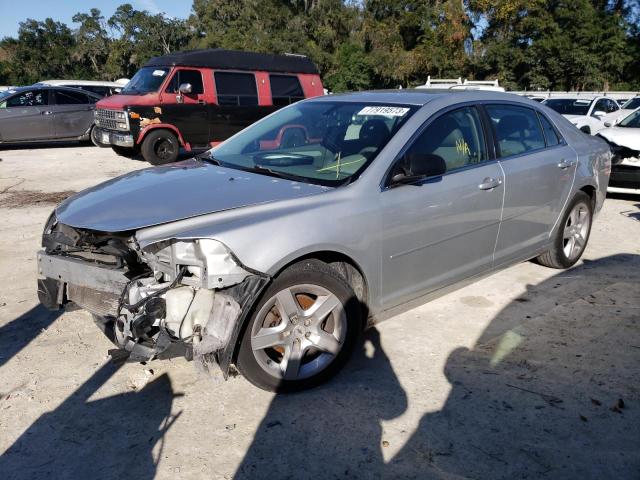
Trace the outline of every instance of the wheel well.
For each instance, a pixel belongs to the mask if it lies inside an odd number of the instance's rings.
[[[308,259],[316,259],[328,264],[336,270],[350,285],[364,309],[367,310],[368,300],[368,288],[366,279],[361,269],[354,260],[342,253],[331,251],[321,251],[308,254],[291,261],[279,270],[276,275],[295,263]]]
[[[595,208],[596,202],[596,190],[592,185],[587,185],[579,189],[590,197],[592,203],[592,207]]]
[[[181,134],[175,127],[167,125],[151,125],[153,126],[146,127],[141,130],[138,136],[136,143],[137,145],[141,145],[148,136],[152,133],[159,131],[166,131],[174,135],[178,140],[179,146],[185,146],[185,144]]]

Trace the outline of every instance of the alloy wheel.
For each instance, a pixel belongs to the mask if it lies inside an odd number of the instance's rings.
[[[568,217],[565,224],[563,238],[563,251],[568,260],[573,260],[579,257],[585,248],[591,220],[588,206],[581,202],[575,205]]]
[[[265,303],[257,314],[251,333],[251,346],[255,359],[262,369],[274,377],[289,380],[299,380],[313,376],[323,370],[336,358],[344,343],[347,330],[347,319],[344,307],[335,294],[318,285],[304,284],[288,287],[278,292]]]

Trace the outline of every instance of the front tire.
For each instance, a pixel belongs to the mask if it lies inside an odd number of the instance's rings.
[[[581,257],[586,247],[590,234],[593,216],[593,206],[591,198],[583,192],[578,192],[568,206],[554,235],[554,240],[552,246],[548,251],[536,258],[537,262],[550,268],[563,269],[573,266]]]
[[[351,354],[362,329],[362,309],[353,290],[342,276],[327,264],[316,260],[306,260],[292,266],[279,275],[266,290],[255,307],[247,323],[241,342],[236,364],[241,373],[252,383],[262,389],[279,392],[288,392],[311,388],[329,379],[339,371]]]
[[[177,137],[171,132],[167,130],[154,130],[147,135],[143,140],[141,149],[144,159],[153,165],[161,165],[177,161],[180,146]]]

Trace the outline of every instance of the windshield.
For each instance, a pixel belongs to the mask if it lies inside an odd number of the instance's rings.
[[[120,93],[125,94],[143,94],[157,91],[165,78],[170,69],[161,67],[144,67],[137,72],[134,76],[125,86]]]
[[[640,128],[640,110],[637,110],[632,113],[619,122],[617,126],[621,127],[634,128]]]
[[[397,131],[418,108],[414,106],[322,101],[295,104],[281,110],[248,128],[209,152],[209,158],[226,167],[236,168],[323,185],[338,185],[356,178],[369,164]]]
[[[577,99],[549,99],[542,103],[563,115],[587,115],[593,100]]]
[[[629,100],[625,103],[623,104],[622,109],[634,110],[640,107],[640,97],[636,97]]]

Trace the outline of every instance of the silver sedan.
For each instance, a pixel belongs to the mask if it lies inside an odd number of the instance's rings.
[[[493,271],[529,259],[551,268],[567,268],[577,262],[586,247],[594,215],[602,208],[610,170],[610,148],[600,139],[584,135],[556,112],[525,98],[497,92],[431,91],[369,92],[317,98],[294,104],[254,124],[200,157],[166,166],[134,172],[81,192],[58,206],[45,227],[42,251],[38,253],[40,300],[51,309],[71,301],[90,311],[104,332],[134,360],[150,360],[173,343],[185,343],[195,359],[208,367],[217,364],[226,376],[234,364],[247,379],[259,387],[280,392],[310,387],[332,376],[345,363],[363,328]]]

